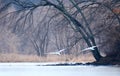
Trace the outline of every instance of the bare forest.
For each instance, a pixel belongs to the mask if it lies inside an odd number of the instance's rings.
[[[76,61],[74,62],[84,61],[88,58],[88,61],[107,62],[115,64],[116,62],[120,63],[120,9],[120,0],[0,0],[0,58],[1,56],[0,61],[6,61],[4,62],[11,61],[58,61],[56,60],[65,61]],[[83,49],[87,48],[95,46],[97,46],[93,49],[83,51]],[[56,52],[60,50],[63,50],[59,54]],[[57,53],[56,55],[52,53]],[[18,58],[19,60],[16,59]]]

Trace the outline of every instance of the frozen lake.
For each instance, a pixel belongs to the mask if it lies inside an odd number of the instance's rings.
[[[87,66],[81,66],[83,65],[75,66],[43,66],[42,65],[55,64],[57,63],[0,63],[0,76],[120,76],[120,67],[114,66],[115,67],[111,66],[89,66],[91,65]],[[41,65],[41,66],[35,66],[37,65]]]

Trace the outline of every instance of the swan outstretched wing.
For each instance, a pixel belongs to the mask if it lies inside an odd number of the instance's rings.
[[[61,52],[66,50],[67,49],[62,49],[56,52],[52,52],[46,53],[44,54],[52,54],[57,55],[61,55]]]
[[[56,55],[60,55],[60,53],[58,52],[50,52],[48,53],[44,53],[47,54]]]
[[[89,47],[82,50],[83,51],[92,50],[96,50],[94,48],[98,46],[91,46],[93,47]]]
[[[65,51],[67,49],[62,49],[60,50],[58,51],[60,52]]]

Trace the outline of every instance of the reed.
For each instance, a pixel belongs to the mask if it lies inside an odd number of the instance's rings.
[[[57,55],[49,55],[44,57],[40,57],[36,55],[25,55],[13,53],[6,53],[4,54],[0,54],[0,62],[93,62],[94,61],[94,57],[93,59],[92,55],[82,55],[78,56],[68,55],[59,55],[61,56]]]

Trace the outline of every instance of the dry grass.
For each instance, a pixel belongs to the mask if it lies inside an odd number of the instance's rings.
[[[12,54],[0,54],[0,62],[27,62],[25,61],[30,62],[40,61],[41,60],[42,62],[42,59],[37,56],[31,55],[25,55],[10,53]]]
[[[87,62],[91,62],[95,61],[94,56],[93,58],[92,54],[88,53],[90,54],[84,54],[83,56],[83,54],[77,57],[74,57],[72,60],[72,62],[81,62],[86,63]]]
[[[78,57],[77,57],[70,55],[60,55],[62,56],[54,55],[50,55],[45,57],[41,57],[34,55],[24,55],[12,53],[10,54],[0,54],[0,62],[93,62],[94,61],[94,57],[93,59],[92,55],[88,54],[90,55],[82,55]]]

